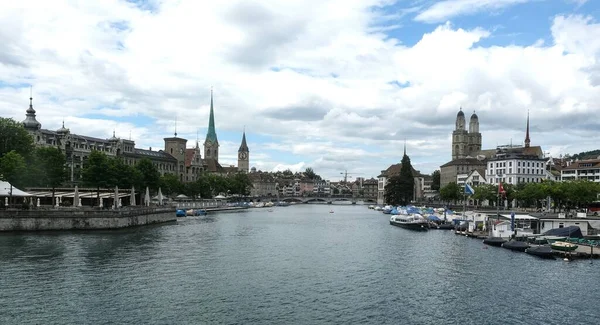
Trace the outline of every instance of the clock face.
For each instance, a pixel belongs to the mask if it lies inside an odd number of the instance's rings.
[[[183,154],[184,150],[183,148],[180,148],[179,151],[180,154]]]
[[[239,156],[239,159],[245,160],[247,158],[247,154],[244,152],[240,152],[238,156]]]

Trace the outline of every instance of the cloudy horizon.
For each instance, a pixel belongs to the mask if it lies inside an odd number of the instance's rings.
[[[215,121],[220,145],[220,163],[225,166],[237,164],[237,151],[245,127],[250,154],[250,166],[265,171],[313,168],[315,172],[336,182],[346,169],[353,177],[376,177],[380,171],[401,160],[404,140],[414,168],[428,174],[451,159],[451,134],[460,107],[468,119],[475,110],[479,118],[483,149],[491,149],[501,144],[523,144],[527,114],[529,110],[531,142],[553,157],[598,149],[595,133],[599,130],[600,76],[600,3],[582,0],[310,0],[270,1],[114,0],[98,2],[44,1],[26,0],[17,2],[2,1],[0,13],[0,116],[22,121],[28,106],[31,86],[38,120],[45,129],[57,130],[63,122],[74,133],[102,138],[113,136],[134,139],[138,148],[163,148],[163,138],[177,132],[192,147],[206,138],[211,86],[214,90]]]

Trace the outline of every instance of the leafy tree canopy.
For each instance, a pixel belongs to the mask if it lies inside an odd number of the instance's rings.
[[[0,117],[0,157],[2,157],[9,152],[14,151],[24,157],[28,157],[33,150],[33,140],[29,133],[25,130],[21,124],[10,118],[4,118]]]

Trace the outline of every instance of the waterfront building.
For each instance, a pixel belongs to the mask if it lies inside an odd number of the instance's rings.
[[[465,174],[461,174],[457,175],[456,183],[462,188],[464,187],[464,184],[468,184],[475,187],[481,184],[485,184],[486,183],[485,174],[485,170],[479,170],[475,169],[470,172]]]
[[[248,174],[249,178],[252,183],[252,186],[250,190],[250,195],[254,197],[275,197],[278,195],[277,184],[275,179],[271,173],[263,172],[257,172],[254,167],[252,172]]]
[[[541,146],[530,146],[529,123],[529,115],[528,113],[524,146],[514,146],[510,145],[497,147],[494,157],[487,161],[485,178],[489,184],[499,184],[499,182],[510,184],[540,182],[548,178],[546,167],[547,160],[544,156]]]
[[[596,182],[600,182],[600,157],[597,159],[591,159],[575,161],[571,162],[567,162],[566,166],[560,170],[560,181],[579,180],[586,180]]]
[[[249,151],[246,141],[246,136],[244,131],[238,157],[238,166],[223,167],[219,163],[219,145],[215,125],[213,101],[213,95],[211,90],[209,126],[204,146],[205,160],[202,157],[198,141],[197,140],[195,148],[187,148],[187,140],[177,136],[176,130],[173,137],[164,137],[164,149],[157,150],[136,148],[134,140],[118,138],[113,130],[112,137],[106,139],[74,134],[62,122],[62,127],[55,131],[42,128],[42,124],[37,120],[36,111],[33,107],[33,98],[30,96],[30,104],[26,112],[26,119],[21,123],[31,136],[36,147],[53,147],[58,148],[65,153],[67,166],[70,175],[69,180],[72,185],[79,183],[82,168],[93,150],[104,152],[107,156],[122,159],[124,163],[132,166],[136,164],[142,159],[147,158],[152,162],[162,176],[169,174],[175,175],[181,182],[191,182],[197,180],[203,171],[224,174],[233,173],[239,170],[248,171],[249,163]]]
[[[313,195],[318,196],[327,196],[331,194],[331,185],[330,181],[326,180],[316,180],[314,181],[313,190]]]
[[[363,195],[358,195],[364,198],[371,199],[377,199],[378,191],[378,180],[374,178],[366,179],[363,183],[362,192],[363,190]]]

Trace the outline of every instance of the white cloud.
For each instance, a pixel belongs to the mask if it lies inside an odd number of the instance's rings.
[[[431,23],[442,22],[453,17],[463,15],[471,15],[483,11],[491,11],[503,9],[510,6],[531,1],[532,0],[445,0],[437,2],[417,15],[414,20]]]
[[[322,176],[337,177],[344,168],[370,178],[401,158],[404,138],[414,166],[426,173],[450,159],[450,136],[459,106],[467,112],[478,111],[485,149],[508,141],[522,142],[527,109],[532,117],[532,142],[550,150],[574,152],[597,149],[597,140],[589,137],[600,125],[588,116],[598,116],[600,99],[600,25],[586,16],[557,16],[552,22],[550,43],[537,42],[529,46],[478,46],[480,41],[494,34],[485,28],[465,30],[446,23],[423,35],[414,46],[405,46],[402,39],[391,38],[382,32],[372,33],[376,24],[386,19],[386,14],[372,8],[388,2],[372,0],[257,1],[241,6],[242,1],[212,2],[185,1],[159,2],[153,11],[141,10],[126,1],[81,2],[55,1],[50,3],[30,1],[4,2],[0,17],[0,115],[22,120],[28,104],[29,91],[25,84],[34,84],[34,104],[44,128],[57,129],[63,119],[72,132],[108,138],[114,128],[120,137],[132,137],[140,147],[161,148],[164,136],[171,135],[177,118],[179,134],[188,138],[192,147],[199,129],[202,143],[207,125],[210,86],[214,86],[217,132],[240,132],[245,124],[249,133],[271,139],[271,143],[250,143],[251,165],[263,170],[312,167]],[[239,142],[221,141],[222,163],[235,164]],[[508,1],[478,1],[477,10],[499,9],[499,3],[508,6]],[[457,5],[451,15],[469,13]],[[427,10],[457,2],[443,1]]]

